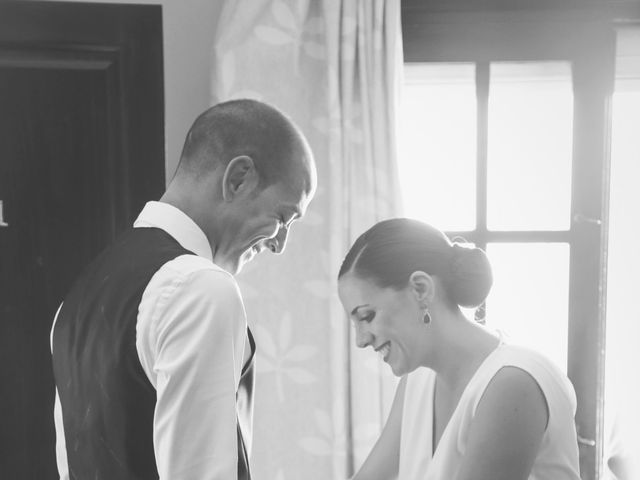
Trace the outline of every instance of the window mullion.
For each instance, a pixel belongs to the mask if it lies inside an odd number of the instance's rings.
[[[476,245],[486,250],[487,237],[487,163],[488,141],[488,120],[489,82],[489,62],[476,62],[476,74],[477,118],[477,167],[476,190]]]

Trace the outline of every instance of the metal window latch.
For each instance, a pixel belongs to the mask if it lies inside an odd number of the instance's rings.
[[[573,221],[577,223],[587,223],[596,225],[600,225],[603,223],[600,219],[588,217],[580,213],[579,213],[575,215],[574,214]]]
[[[7,227],[10,225],[4,221],[3,214],[3,202],[4,201],[0,200],[0,227]]]

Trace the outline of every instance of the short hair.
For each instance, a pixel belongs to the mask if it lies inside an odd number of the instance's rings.
[[[406,218],[396,218],[379,222],[361,235],[355,242],[347,254],[339,271],[338,278],[352,271],[358,278],[370,281],[379,287],[400,290],[406,287],[413,272],[422,271],[441,279],[448,299],[457,305],[464,307],[476,307],[482,304],[489,293],[493,280],[491,268],[485,252],[479,248],[468,248],[451,242],[443,232],[423,222]]]
[[[283,180],[288,180],[294,169],[292,164],[296,155],[308,155],[306,139],[289,118],[276,108],[260,101],[248,99],[239,99],[220,103],[203,112],[194,122],[187,135],[176,174],[185,174],[191,176],[198,176],[213,170],[220,165],[226,166],[234,157],[246,155],[252,158],[261,181],[264,187]]]

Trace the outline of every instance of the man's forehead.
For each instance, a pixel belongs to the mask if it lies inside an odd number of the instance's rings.
[[[317,187],[317,170],[313,154],[304,136],[301,136],[301,141],[300,148],[293,152],[287,163],[287,170],[286,177],[288,177],[287,183],[291,184],[291,187],[305,191],[309,197],[313,196]]]
[[[280,203],[281,208],[289,213],[299,216],[303,216],[311,200],[311,196],[307,191],[293,188],[287,185],[284,190],[285,192]]]

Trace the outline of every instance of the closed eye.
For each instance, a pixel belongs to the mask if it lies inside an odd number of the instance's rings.
[[[280,213],[279,221],[284,228],[290,228],[293,222],[301,217],[301,212],[296,208],[285,207]]]
[[[372,313],[369,313],[360,317],[360,321],[363,321],[369,323],[375,318],[375,312],[370,312]]]
[[[284,217],[281,220],[281,222],[284,228],[289,229],[293,223],[293,222],[299,218],[298,214],[294,215],[287,221]]]
[[[278,225],[278,230],[279,230],[283,229],[288,230],[290,226],[292,221],[287,222],[285,218],[283,217],[281,217],[277,219]]]

